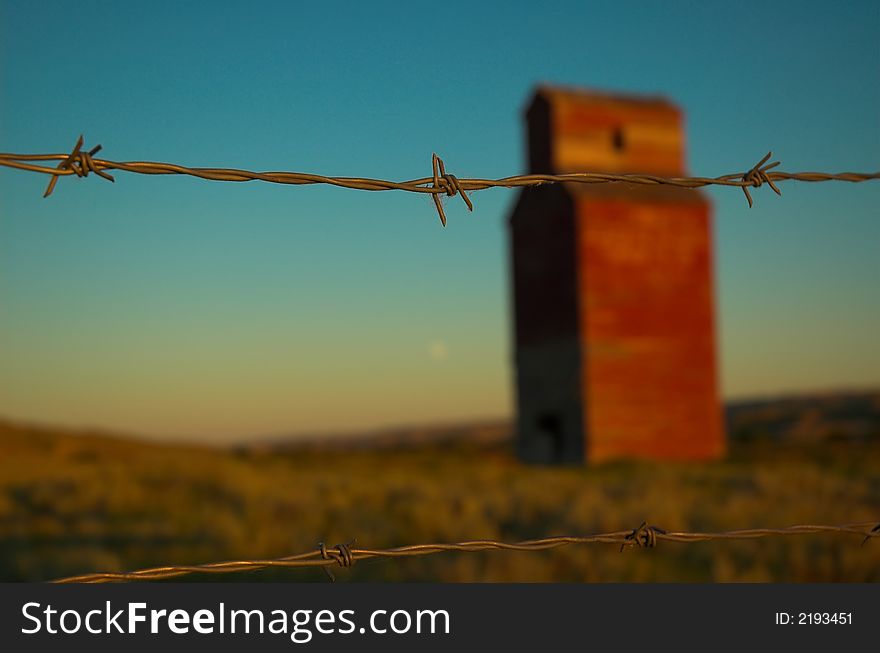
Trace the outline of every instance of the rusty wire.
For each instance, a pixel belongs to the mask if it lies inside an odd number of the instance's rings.
[[[317,549],[300,554],[279,558],[219,562],[195,565],[172,565],[119,573],[94,573],[61,578],[54,583],[102,583],[124,581],[145,581],[175,578],[197,573],[218,574],[252,571],[268,568],[322,567],[329,573],[329,566],[351,567],[356,561],[374,558],[393,558],[423,556],[444,552],[474,552],[494,550],[539,551],[570,545],[602,543],[620,544],[620,550],[630,547],[653,548],[661,541],[688,543],[724,540],[740,540],[801,534],[836,533],[863,535],[862,545],[872,538],[880,537],[880,524],[872,522],[837,525],[798,525],[781,528],[762,528],[716,532],[684,532],[668,531],[644,522],[636,529],[583,536],[557,536],[511,543],[489,540],[479,540],[450,543],[418,544],[386,549],[354,548],[354,541],[329,548],[321,542]]]
[[[754,204],[748,188],[758,188],[767,183],[776,194],[781,194],[776,182],[794,180],[808,182],[845,181],[853,183],[880,179],[880,172],[868,173],[843,172],[839,173],[808,172],[792,173],[773,170],[780,162],[768,163],[770,152],[748,171],[713,177],[666,177],[642,174],[579,173],[518,175],[498,179],[460,178],[446,172],[444,162],[435,153],[432,158],[432,176],[400,182],[358,177],[337,177],[295,172],[262,172],[225,168],[188,167],[169,163],[142,161],[119,162],[94,158],[101,145],[84,152],[81,135],[70,154],[26,154],[0,153],[0,166],[52,175],[44,197],[51,195],[60,176],[87,177],[91,171],[112,182],[114,178],[106,170],[117,170],[150,175],[188,175],[208,180],[241,182],[258,180],[271,183],[295,185],[326,184],[351,189],[373,191],[395,190],[431,194],[442,224],[446,226],[447,220],[440,196],[454,197],[459,194],[471,212],[474,208],[467,192],[499,187],[518,188],[557,183],[593,184],[618,182],[642,185],[666,185],[691,189],[714,185],[737,187],[742,189],[750,207]],[[55,168],[32,162],[59,161]]]

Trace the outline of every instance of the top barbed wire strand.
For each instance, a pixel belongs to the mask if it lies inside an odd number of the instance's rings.
[[[715,532],[679,532],[669,531],[643,522],[640,526],[632,530],[581,536],[557,536],[511,543],[489,540],[479,540],[451,543],[418,544],[386,549],[354,548],[355,541],[329,548],[321,542],[316,550],[281,558],[231,561],[193,565],[171,565],[130,572],[114,572],[86,574],[59,579],[54,583],[98,583],[161,580],[200,573],[219,574],[253,571],[268,568],[290,568],[321,567],[334,579],[329,572],[329,566],[351,567],[356,561],[377,558],[396,558],[422,556],[446,552],[473,552],[497,550],[528,551],[539,551],[565,546],[603,543],[620,545],[620,551],[627,547],[652,548],[660,541],[687,543],[727,540],[749,540],[758,538],[825,533],[839,533],[863,536],[862,546],[871,539],[880,537],[880,524],[869,522],[838,525],[798,525],[781,528],[762,528]]]
[[[51,175],[51,179],[44,196],[51,195],[59,177],[73,175],[84,178],[93,172],[110,181],[115,179],[107,171],[114,170],[153,175],[186,175],[208,180],[237,182],[254,181],[293,185],[323,184],[358,190],[375,191],[399,190],[432,195],[441,222],[445,227],[447,220],[440,196],[460,195],[470,211],[474,208],[467,192],[499,187],[518,188],[557,183],[591,184],[626,183],[641,185],[665,185],[692,189],[713,185],[737,187],[742,189],[750,207],[754,204],[748,189],[768,184],[776,194],[782,194],[775,183],[791,180],[809,182],[842,181],[854,183],[880,179],[880,172],[866,173],[845,172],[837,173],[811,172],[791,173],[773,170],[780,162],[767,163],[772,153],[768,154],[746,172],[710,177],[669,177],[641,174],[581,173],[517,175],[498,179],[460,178],[446,172],[444,161],[434,153],[432,160],[432,176],[398,182],[360,177],[343,177],[286,171],[258,172],[232,168],[190,167],[170,163],[143,161],[117,162],[93,157],[102,147],[97,146],[87,151],[83,150],[83,138],[81,135],[70,154],[28,154],[0,153],[0,166]],[[32,163],[42,161],[58,161],[56,168]]]

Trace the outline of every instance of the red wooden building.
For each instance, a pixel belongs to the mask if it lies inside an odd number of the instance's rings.
[[[523,461],[542,463],[583,463],[625,457],[701,460],[720,457],[726,449],[717,386],[709,201],[697,190],[615,183],[550,185],[524,189],[510,217],[517,398],[517,448]],[[538,89],[527,111],[529,172],[534,173],[598,172],[685,175],[683,116],[676,106],[661,98],[641,98],[549,87]]]

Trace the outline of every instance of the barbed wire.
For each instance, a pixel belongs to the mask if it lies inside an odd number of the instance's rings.
[[[834,173],[812,172],[790,173],[773,170],[780,162],[768,163],[771,151],[746,172],[712,177],[668,177],[638,174],[582,173],[520,175],[496,179],[460,179],[446,171],[444,161],[435,153],[432,157],[432,176],[400,182],[358,177],[334,177],[300,172],[262,172],[225,168],[193,168],[170,163],[139,161],[121,162],[93,158],[103,148],[99,145],[87,151],[83,150],[84,139],[81,134],[70,154],[26,154],[0,153],[0,166],[52,175],[43,197],[51,196],[60,176],[86,177],[92,172],[111,182],[116,180],[106,170],[118,170],[141,174],[158,175],[176,174],[192,176],[208,180],[242,182],[255,180],[288,185],[324,184],[357,190],[376,191],[398,190],[431,194],[443,227],[448,221],[440,197],[460,195],[471,212],[474,206],[467,192],[499,187],[518,188],[558,183],[588,184],[623,183],[642,185],[664,185],[692,189],[713,185],[740,187],[751,208],[754,203],[749,190],[767,184],[778,195],[782,194],[775,182],[794,180],[808,182],[845,181],[853,183],[880,179],[880,173]],[[844,533],[863,535],[863,546],[869,539],[880,536],[880,524],[868,523],[837,525],[799,525],[782,528],[759,528],[711,533],[669,531],[643,522],[637,529],[584,536],[560,536],[510,543],[491,540],[479,540],[441,544],[417,544],[388,549],[354,548],[354,541],[328,548],[321,542],[316,550],[281,558],[231,561],[193,565],[172,565],[119,573],[114,572],[86,574],[59,579],[57,583],[96,583],[169,579],[197,573],[232,573],[271,568],[321,567],[329,573],[329,566],[351,567],[356,561],[373,558],[392,558],[430,555],[443,552],[474,552],[492,550],[537,551],[571,545],[601,543],[620,544],[620,551],[627,547],[655,547],[659,541],[690,543],[706,541],[739,540],[799,534]],[[34,164],[33,161],[59,161],[55,168]]]
[[[460,196],[471,212],[474,206],[467,193],[497,187],[518,188],[560,183],[583,184],[623,183],[642,185],[665,185],[691,189],[714,185],[742,188],[750,208],[754,203],[749,188],[759,188],[765,183],[778,195],[782,194],[776,183],[791,180],[808,182],[843,181],[854,183],[880,179],[880,172],[866,173],[845,172],[837,173],[811,172],[791,173],[773,170],[780,162],[769,162],[771,151],[748,171],[712,177],[669,177],[641,174],[582,173],[518,175],[496,179],[460,178],[447,172],[443,160],[435,153],[432,157],[432,176],[400,182],[358,177],[340,177],[298,172],[255,172],[241,169],[206,167],[189,167],[171,163],[140,161],[120,162],[93,158],[102,148],[101,144],[89,150],[83,150],[84,140],[82,134],[70,154],[26,154],[0,153],[0,166],[51,175],[44,197],[51,195],[60,176],[86,177],[92,172],[111,182],[115,181],[108,169],[151,175],[186,175],[208,180],[237,182],[254,181],[293,185],[325,184],[352,189],[370,191],[398,190],[432,195],[441,223],[446,226],[447,220],[440,196]],[[59,161],[55,168],[32,162]]]
[[[644,522],[636,529],[583,536],[559,536],[508,543],[492,540],[478,540],[449,543],[417,544],[387,549],[355,548],[355,541],[328,548],[322,541],[315,550],[280,558],[231,561],[192,565],[177,565],[157,567],[128,572],[91,573],[58,579],[53,583],[102,583],[124,581],[145,581],[175,578],[198,573],[221,574],[251,571],[269,568],[288,568],[321,567],[333,578],[329,570],[330,566],[350,567],[357,561],[374,558],[394,558],[424,556],[445,552],[475,552],[495,550],[528,551],[534,552],[566,546],[601,543],[619,544],[621,553],[627,547],[653,548],[661,541],[688,543],[727,540],[741,540],[802,534],[837,533],[863,535],[862,546],[871,539],[880,537],[880,523],[869,522],[838,525],[798,525],[781,528],[762,528],[716,532],[690,532],[668,531]]]

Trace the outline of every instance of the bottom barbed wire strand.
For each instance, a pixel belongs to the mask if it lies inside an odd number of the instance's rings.
[[[200,573],[212,574],[246,572],[269,568],[290,568],[323,567],[331,580],[335,580],[329,566],[351,567],[356,561],[379,558],[417,557],[445,552],[475,552],[497,550],[524,551],[540,551],[565,546],[603,543],[620,544],[620,551],[628,547],[653,548],[661,541],[684,543],[729,540],[744,540],[768,537],[827,533],[838,533],[863,536],[862,546],[871,538],[880,538],[880,523],[868,522],[838,525],[797,525],[781,528],[761,528],[714,532],[672,532],[644,522],[636,529],[582,536],[556,536],[511,543],[492,540],[478,540],[449,543],[416,544],[386,549],[354,548],[355,540],[329,548],[321,541],[317,550],[281,558],[218,562],[199,565],[172,565],[127,572],[110,572],[78,575],[51,581],[55,583],[97,583],[160,580]]]

